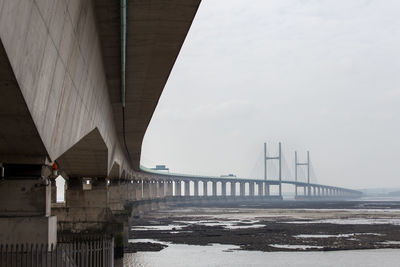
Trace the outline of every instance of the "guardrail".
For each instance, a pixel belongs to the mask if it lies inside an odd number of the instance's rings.
[[[114,240],[100,238],[98,239],[86,240],[64,243],[59,241],[57,245],[41,244],[0,244],[0,266],[14,267],[40,267],[44,266],[49,267],[70,267],[93,266],[114,267]]]

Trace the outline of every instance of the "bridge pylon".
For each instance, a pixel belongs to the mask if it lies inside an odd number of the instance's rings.
[[[267,161],[270,160],[278,160],[279,162],[279,196],[282,197],[282,157],[281,142],[279,142],[279,149],[278,156],[274,157],[268,157],[267,154],[267,145],[268,144],[264,143],[264,180],[267,181],[267,173],[268,175],[267,168]],[[265,195],[269,196],[270,195],[270,191],[269,184],[266,183],[265,186]]]
[[[307,194],[310,198],[311,194],[310,177],[310,154],[308,150],[307,153],[307,162],[298,162],[297,151],[295,151],[295,180],[296,184],[295,189],[295,195],[297,198],[298,191],[297,191],[298,173],[298,166],[307,166],[307,181],[308,187],[307,185],[308,191],[307,189]]]

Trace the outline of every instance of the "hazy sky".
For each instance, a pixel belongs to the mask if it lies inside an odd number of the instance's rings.
[[[232,173],[246,178],[255,172],[263,173],[261,157],[264,140],[274,151],[281,140],[287,163],[293,165],[293,151],[298,150],[300,160],[305,160],[306,150],[310,150],[312,163],[320,183],[357,188],[400,186],[400,0],[291,0],[203,0],[153,117],[144,140],[142,154],[142,165],[166,164],[174,172],[214,175]]]

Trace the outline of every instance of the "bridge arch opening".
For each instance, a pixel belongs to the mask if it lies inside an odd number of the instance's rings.
[[[226,187],[226,196],[230,196],[231,194],[231,183],[229,180],[228,183],[227,181],[225,185]]]
[[[213,185],[211,181],[207,181],[207,196],[212,196],[212,189]]]
[[[222,183],[223,182],[219,181],[216,183],[217,189],[217,196],[221,196],[222,194]]]
[[[204,191],[203,186],[204,188],[204,183],[203,181],[199,181],[198,184],[199,184],[198,187],[199,192],[199,196],[204,196]]]
[[[237,182],[235,184],[235,196],[240,196],[240,184],[241,183]]]
[[[175,196],[176,196],[176,183],[174,180],[170,182],[172,182],[172,192],[173,190],[172,195]]]
[[[65,186],[66,182],[65,178],[60,175],[55,179],[56,187],[56,194],[55,199],[56,203],[65,203],[65,192],[66,188]]]
[[[194,181],[190,181],[189,184],[189,194],[190,196],[194,196],[195,195],[194,192]]]

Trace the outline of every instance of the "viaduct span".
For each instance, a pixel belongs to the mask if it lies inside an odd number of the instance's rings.
[[[271,199],[280,197],[270,196],[267,188],[277,182],[246,179],[235,179],[162,174],[139,169],[142,140],[160,96],[199,6],[201,0],[154,0],[150,1],[132,0],[0,0],[0,206],[0,243],[38,243],[57,244],[57,234],[64,235],[103,233],[116,237],[124,234],[129,223],[133,202],[157,199],[211,197],[238,199],[247,197]],[[358,192],[342,188],[299,182],[280,181],[309,189],[307,197],[349,197],[358,196]],[[66,180],[67,186],[64,205],[55,203],[55,178],[61,174]],[[194,183],[194,191],[191,197],[189,183]],[[207,183],[213,183],[209,193]],[[245,193],[246,183],[250,193]],[[198,188],[203,185],[202,195]],[[236,183],[241,184],[236,191]]]

